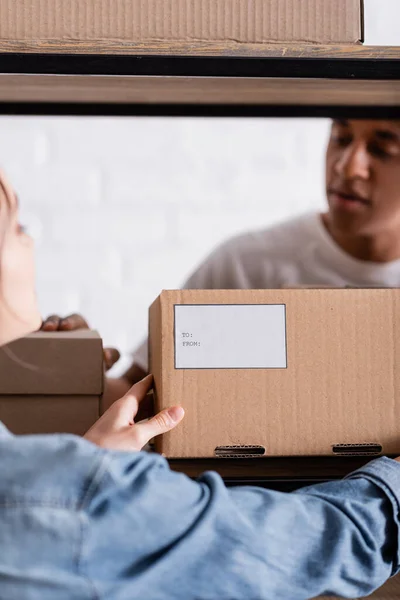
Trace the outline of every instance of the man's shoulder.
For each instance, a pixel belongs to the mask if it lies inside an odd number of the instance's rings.
[[[283,254],[292,254],[294,251],[302,249],[307,242],[312,239],[318,222],[318,215],[315,213],[308,213],[273,225],[268,227],[247,232],[231,238],[221,245],[214,254],[217,256],[245,256],[257,258],[260,255],[264,256],[267,254],[272,257]]]
[[[231,238],[215,249],[186,282],[185,288],[240,288],[273,287],[279,284],[278,273],[282,264],[297,262],[307,249],[308,245],[315,237],[315,231],[318,226],[318,217],[315,213],[303,215],[267,228],[247,232]]]

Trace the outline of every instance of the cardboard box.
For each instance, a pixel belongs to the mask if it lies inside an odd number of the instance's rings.
[[[100,398],[103,390],[103,356],[102,341],[97,332],[86,330],[81,331],[48,333],[39,332],[24,337],[0,349],[0,420],[14,433],[20,434],[64,432],[83,435],[99,417]]]
[[[95,42],[101,46],[106,44],[111,52],[113,43],[153,43],[161,41],[180,42],[212,42],[233,41],[237,43],[293,42],[340,43],[360,43],[363,39],[363,0],[211,0],[118,0],[114,3],[107,0],[60,0],[49,2],[42,0],[0,0],[0,39],[5,41],[26,42],[28,46],[50,44],[48,50],[57,45]]]
[[[156,407],[160,409],[178,403],[186,408],[186,417],[178,428],[155,441],[157,450],[170,458],[248,456],[327,456],[400,454],[400,289],[287,289],[283,290],[194,290],[164,291],[150,309],[149,365],[155,379]]]

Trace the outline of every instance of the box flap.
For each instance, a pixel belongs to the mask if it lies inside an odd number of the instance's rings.
[[[43,0],[0,0],[0,39],[5,40],[59,44],[73,42],[128,42],[183,41],[233,41],[239,43],[294,42],[341,43],[356,43],[362,41],[362,0],[254,0],[159,0],[120,0],[113,2],[106,0],[55,0],[51,2]]]
[[[85,330],[70,332],[38,332],[20,339],[0,349],[0,394],[12,395],[16,394],[67,395],[101,395],[103,388],[103,354],[102,341],[97,331]]]

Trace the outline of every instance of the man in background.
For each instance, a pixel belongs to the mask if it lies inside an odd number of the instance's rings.
[[[251,232],[232,238],[213,251],[185,283],[184,288],[201,289],[262,289],[308,285],[370,287],[400,287],[400,121],[380,120],[334,120],[326,153],[326,176],[327,212],[307,214],[267,229]],[[123,377],[116,379],[108,378],[105,396],[106,406],[123,395],[132,384],[141,379],[148,371],[146,341],[135,351],[133,363]],[[64,320],[52,315],[42,324],[45,330],[64,330],[87,327],[83,317],[72,315]],[[106,349],[105,354],[107,366],[111,366],[119,356],[116,350]],[[278,201],[269,197],[268,202]]]

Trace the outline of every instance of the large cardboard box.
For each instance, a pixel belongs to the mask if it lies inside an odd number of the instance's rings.
[[[63,432],[83,435],[99,417],[99,407],[103,386],[103,358],[102,341],[96,331],[83,331],[50,333],[40,332],[26,336],[0,349],[0,420],[14,433],[18,434]]]
[[[283,290],[194,290],[164,291],[150,308],[150,336],[149,353],[150,369],[155,378],[156,407],[160,409],[176,403],[184,405],[186,417],[179,427],[156,440],[156,449],[170,458],[248,456],[327,456],[400,454],[400,289],[287,289]]]
[[[159,42],[219,42],[254,43],[277,42],[360,43],[363,38],[363,0],[211,0],[117,0],[113,2],[106,0],[55,0],[51,2],[41,0],[0,0],[0,40],[25,44],[26,49],[35,48],[50,50],[63,45],[66,50],[69,45],[76,46],[94,43],[112,52],[113,45],[143,43],[142,51],[149,45]]]

